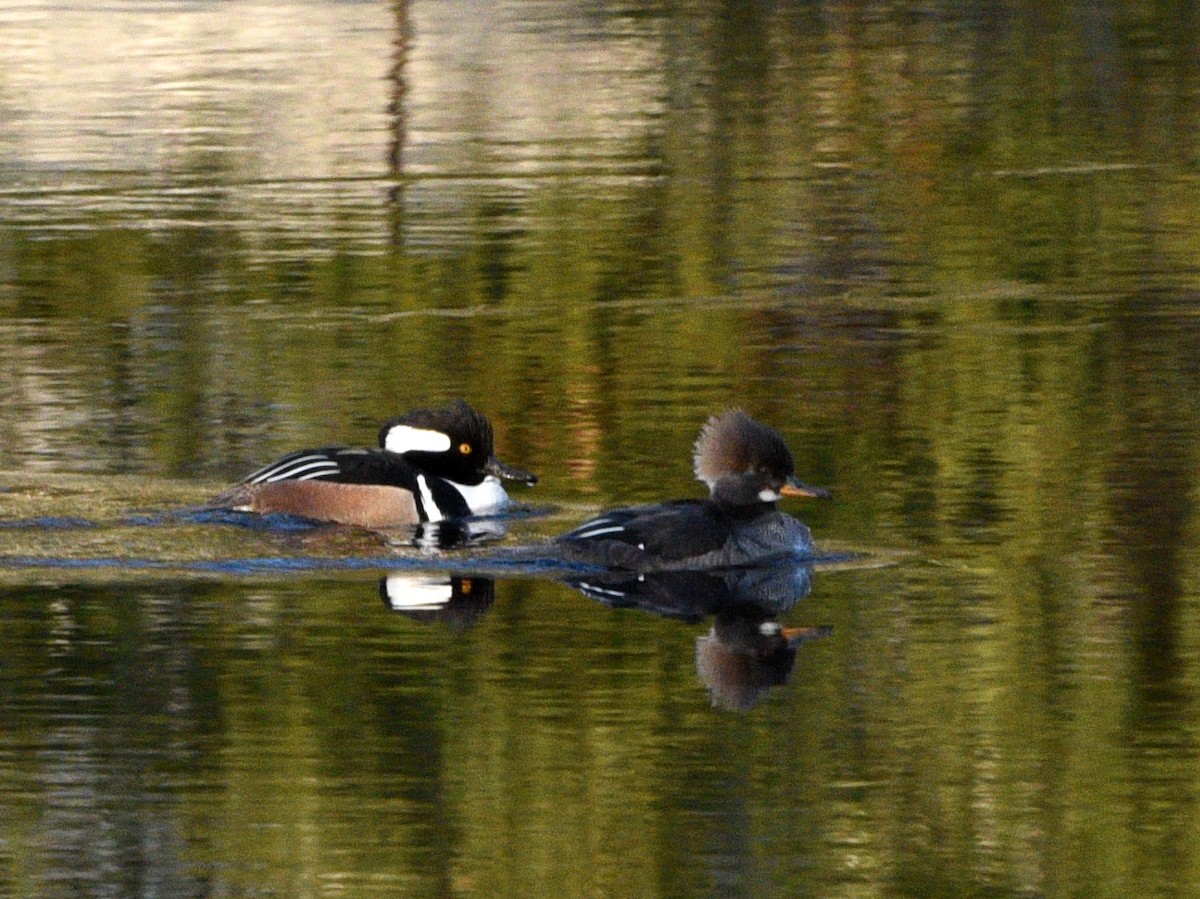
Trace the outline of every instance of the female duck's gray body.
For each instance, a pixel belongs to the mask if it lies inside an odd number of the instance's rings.
[[[777,509],[776,502],[782,495],[828,497],[828,491],[803,485],[795,478],[793,459],[779,432],[758,422],[739,409],[709,419],[695,444],[694,463],[696,476],[710,486],[710,498],[702,500],[683,500],[611,510],[557,538],[554,546],[563,560],[637,572],[716,569],[762,564],[772,560],[810,557],[813,547],[811,533],[804,524]]]
[[[509,499],[498,479],[502,477],[536,484],[536,475],[507,466],[493,455],[493,429],[487,418],[459,399],[446,408],[413,410],[382,425],[379,435],[380,448],[321,447],[291,453],[258,470],[209,504],[210,508],[295,515],[316,520],[374,528],[387,528],[467,516],[503,507]]]

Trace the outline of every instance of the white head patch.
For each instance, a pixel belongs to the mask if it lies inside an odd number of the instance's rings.
[[[400,454],[412,451],[437,452],[445,452],[451,448],[451,438],[446,434],[436,430],[417,428],[405,425],[396,425],[389,429],[385,439],[384,448],[389,451]]]

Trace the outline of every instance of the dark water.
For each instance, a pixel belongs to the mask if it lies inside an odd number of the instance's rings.
[[[167,2],[6,4],[0,13],[0,896],[348,896],[1195,896],[1200,891],[1200,622],[1198,570],[1200,30],[1195,5],[450,2]],[[697,494],[688,456],[708,414],[738,404],[785,433],[804,480],[833,487],[833,503],[794,505],[824,548],[859,560],[820,567],[781,626],[812,629],[783,663],[734,651],[739,623],[618,608],[534,572],[471,572],[443,616],[410,604],[440,594],[447,565],[470,571],[472,551],[440,556],[372,535],[169,517],[288,448],[372,440],[382,418],[462,395],[493,417],[502,458],[543,475],[498,547],[542,540],[607,504]],[[379,591],[388,575],[409,608],[389,609]]]

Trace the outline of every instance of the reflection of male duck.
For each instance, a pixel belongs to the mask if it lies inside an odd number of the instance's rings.
[[[570,576],[564,582],[591,598],[613,607],[634,608],[666,617],[695,621],[714,616],[710,632],[696,640],[696,665],[698,675],[712,693],[714,705],[743,711],[755,705],[765,689],[786,683],[794,664],[799,644],[830,633],[830,628],[785,628],[774,618],[794,606],[811,588],[811,566],[795,564],[781,564],[768,567],[714,571],[649,572],[641,574],[613,571]]]
[[[450,519],[422,523],[416,526],[410,539],[405,540],[409,545],[428,551],[438,551],[479,546],[502,539],[507,533],[507,522],[503,517],[474,516],[466,518]]]
[[[716,569],[760,564],[777,559],[811,558],[813,547],[810,530],[796,519],[777,510],[776,503],[782,496],[828,497],[826,490],[804,486],[795,478],[793,458],[779,433],[737,409],[709,419],[695,444],[694,465],[696,476],[710,487],[708,500],[683,500],[611,510],[556,539],[555,550],[562,560],[636,572]]]
[[[387,608],[415,620],[425,622],[438,621],[457,629],[465,629],[475,624],[493,605],[495,588],[493,579],[483,577],[422,575],[402,573],[394,573],[380,580],[379,589],[380,595]]]

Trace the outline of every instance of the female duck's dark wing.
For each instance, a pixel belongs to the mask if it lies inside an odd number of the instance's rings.
[[[411,466],[398,456],[378,450],[334,446],[296,451],[286,455],[249,475],[242,484],[255,485],[297,480],[319,480],[340,483],[386,485],[416,489],[416,478]]]
[[[642,570],[652,567],[670,566],[720,550],[729,538],[729,523],[713,503],[702,500],[681,500],[657,505],[625,508],[610,511],[557,538],[556,542],[567,557],[612,567]]]

